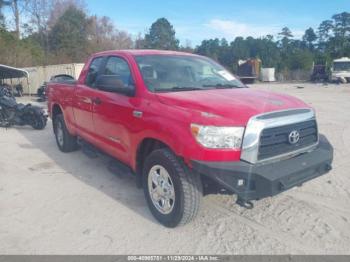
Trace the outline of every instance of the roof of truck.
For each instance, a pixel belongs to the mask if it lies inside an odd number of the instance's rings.
[[[194,54],[183,52],[175,51],[163,50],[143,49],[129,49],[127,50],[113,50],[105,51],[98,53],[98,55],[107,54],[128,54],[133,56],[146,55],[180,55],[197,56]]]
[[[346,57],[343,57],[339,59],[336,59],[332,62],[350,62],[350,58]]]

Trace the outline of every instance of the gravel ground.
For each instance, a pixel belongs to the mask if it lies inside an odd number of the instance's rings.
[[[198,218],[192,223],[184,227],[173,229],[164,228],[153,219],[146,205],[142,191],[136,188],[133,178],[110,173],[106,168],[108,159],[101,157],[97,159],[89,159],[80,151],[69,154],[62,154],[57,149],[52,132],[50,121],[45,131],[35,131],[28,127],[0,129],[0,254],[205,254],[350,254],[350,164],[348,160],[350,149],[350,100],[350,85],[281,84],[274,84],[256,84],[251,87],[290,94],[298,97],[310,104],[317,110],[320,129],[329,139],[335,148],[334,170],[329,174],[309,182],[300,188],[296,188],[272,198],[265,199],[255,203],[255,209],[246,210],[236,205],[234,197],[228,196],[211,195],[205,197]]]

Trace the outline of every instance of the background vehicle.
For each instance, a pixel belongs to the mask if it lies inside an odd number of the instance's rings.
[[[342,58],[334,60],[333,62],[333,66],[331,70],[331,77],[332,81],[344,83],[350,82],[350,58],[346,57],[342,57]]]
[[[37,92],[37,96],[39,97],[38,101],[41,102],[43,102],[47,100],[46,92],[47,82],[45,82],[38,88]]]
[[[74,77],[69,75],[63,74],[59,74],[61,75],[56,75],[51,77],[50,80],[50,82],[68,82],[75,81]],[[46,92],[47,82],[44,82],[43,85],[40,86],[37,91],[37,96],[38,96],[40,101],[42,101],[42,102],[47,100],[47,96]]]
[[[29,125],[38,130],[44,129],[46,125],[47,121],[47,117],[44,112],[42,108],[28,104],[26,105],[22,104],[18,104],[12,94],[8,89],[4,87],[0,87],[0,127],[8,127],[14,125]]]
[[[48,84],[48,106],[58,147],[62,152],[69,152],[77,149],[79,143],[104,152],[120,161],[120,166],[134,174],[138,186],[142,186],[149,208],[156,219],[168,228],[188,223],[195,217],[198,211],[202,195],[214,191],[234,193],[238,196],[237,203],[248,208],[254,207],[251,201],[275,195],[326,173],[330,170],[333,158],[333,149],[325,137],[319,134],[314,110],[297,98],[279,94],[249,89],[221,66],[208,58],[179,52],[148,50],[132,50],[128,51],[111,51],[95,54],[89,59],[76,83],[52,82]]]

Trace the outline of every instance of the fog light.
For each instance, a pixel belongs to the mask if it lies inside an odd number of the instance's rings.
[[[238,186],[243,186],[245,183],[244,179],[239,179],[237,183]]]

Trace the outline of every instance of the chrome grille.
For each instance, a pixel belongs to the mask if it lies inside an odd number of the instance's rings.
[[[264,129],[261,133],[260,138],[258,154],[258,160],[262,160],[293,152],[312,145],[318,142],[318,132],[316,120],[310,120],[304,122],[296,123],[288,125]],[[289,142],[289,134],[294,131],[298,131],[300,135],[300,139],[297,143],[293,144]]]

